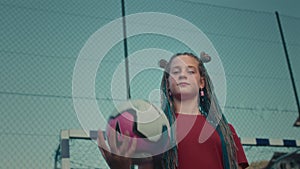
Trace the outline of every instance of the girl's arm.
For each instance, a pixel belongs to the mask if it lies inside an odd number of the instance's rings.
[[[148,163],[140,164],[138,168],[139,169],[154,169],[154,167],[153,163],[149,163],[151,162]]]
[[[142,160],[140,161],[142,162],[138,163],[139,169],[163,169],[162,164],[162,154],[158,154],[160,155],[156,155]]]

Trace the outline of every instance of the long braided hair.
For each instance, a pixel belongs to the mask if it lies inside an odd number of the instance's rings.
[[[222,113],[221,109],[214,91],[213,85],[204,65],[202,61],[210,61],[210,58],[199,58],[195,55],[191,53],[177,53],[171,57],[170,61],[163,66],[165,68],[161,83],[161,92],[162,90],[161,99],[161,104],[164,111],[170,123],[170,125],[175,126],[171,128],[171,144],[171,148],[163,154],[162,165],[164,169],[175,169],[178,164],[177,146],[176,139],[176,132],[173,130],[176,130],[175,121],[176,119],[175,114],[175,110],[172,96],[168,94],[170,93],[169,84],[169,75],[171,63],[173,60],[175,58],[182,55],[186,55],[193,58],[199,63],[198,66],[201,78],[203,77],[205,82],[204,94],[204,98],[199,99],[198,106],[201,113],[205,116],[207,120],[211,125],[215,127],[220,137],[222,145],[223,160],[223,164],[225,169],[237,169],[236,151],[236,147],[233,138],[232,133],[226,120]],[[200,90],[199,95],[200,97]]]

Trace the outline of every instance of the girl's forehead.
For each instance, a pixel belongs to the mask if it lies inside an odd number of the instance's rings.
[[[188,66],[192,66],[197,67],[198,65],[198,61],[194,58],[190,56],[186,55],[180,55],[182,56],[177,56],[177,57],[173,59],[170,66],[172,67],[181,66],[185,67]]]

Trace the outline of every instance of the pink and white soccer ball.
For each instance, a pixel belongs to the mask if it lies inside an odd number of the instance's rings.
[[[167,150],[169,146],[170,140],[170,126],[168,120],[163,111],[147,101],[143,100],[129,100],[124,103],[117,106],[115,111],[113,112],[108,121],[107,129],[106,130],[108,136],[113,130],[116,131],[116,145],[118,146],[123,142],[125,131],[129,132],[129,136],[137,138],[137,143],[134,156],[137,158],[140,157],[146,157],[155,155],[160,154]]]

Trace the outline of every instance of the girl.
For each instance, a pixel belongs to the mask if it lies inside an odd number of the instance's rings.
[[[225,118],[222,114],[220,106],[214,93],[213,86],[202,61],[209,61],[210,57],[203,52],[201,59],[191,53],[179,53],[174,55],[166,65],[161,84],[161,90],[163,93],[161,98],[162,104],[162,108],[167,116],[170,123],[173,126],[171,131],[173,143],[171,149],[166,152],[140,164],[138,168],[149,169],[191,169],[195,168],[212,169],[243,169],[249,166],[242,146],[238,137],[232,125],[228,124]],[[102,154],[111,168],[120,169],[130,168],[132,161],[128,156],[134,152],[136,141],[134,138],[130,147],[128,150],[129,140],[124,141],[122,145],[117,149],[115,145],[115,135],[108,136],[111,152],[106,151],[108,148],[104,141],[102,132],[98,132],[98,143]]]

